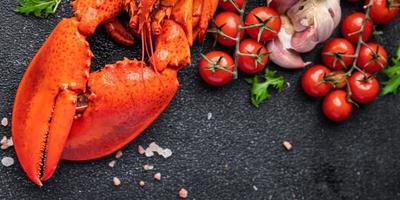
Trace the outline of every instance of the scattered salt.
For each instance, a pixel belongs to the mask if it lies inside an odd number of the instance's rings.
[[[291,143],[287,141],[283,141],[283,145],[286,150],[289,151],[293,148],[292,144]]]
[[[5,127],[8,126],[8,119],[7,118],[3,118],[1,121],[1,125]]]
[[[153,170],[154,168],[154,166],[152,165],[145,164],[143,167],[145,171]]]
[[[158,181],[162,180],[161,179],[161,173],[157,172],[159,173],[154,174],[154,179]]]
[[[142,155],[145,154],[145,148],[144,150],[143,146],[139,145],[138,148],[138,153]]]
[[[118,151],[115,155],[115,158],[118,159],[122,157],[123,156],[123,152],[122,151]]]
[[[6,167],[9,167],[13,165],[14,163],[14,159],[10,157],[3,157],[1,161],[2,165]]]
[[[145,149],[144,153],[146,157],[150,157],[154,156],[154,153],[158,153],[156,154],[163,156],[165,158],[167,158],[171,156],[172,155],[172,151],[169,149],[168,148],[164,149],[158,145],[154,142],[153,142],[148,146],[149,147]]]
[[[9,147],[7,143],[3,144],[0,146],[0,148],[3,150],[7,150]]]
[[[187,198],[188,194],[188,191],[186,190],[187,189],[181,188],[179,192],[179,197],[182,198]]]
[[[7,145],[10,147],[13,146],[13,141],[11,136],[7,141]]]
[[[149,149],[154,152],[157,152],[158,153],[162,151],[163,149],[158,145],[154,142],[150,143],[150,144],[148,148]]]
[[[113,183],[116,187],[117,186],[121,185],[121,182],[119,178],[115,177],[113,179]]]
[[[207,116],[207,119],[210,120],[212,119],[212,113],[210,111]]]
[[[150,157],[154,156],[153,150],[152,152],[148,147],[145,151],[145,155],[146,157]]]
[[[172,155],[172,151],[169,149],[164,149],[163,153],[161,155],[165,158],[167,158],[171,156]]]
[[[290,82],[286,82],[287,87],[290,88],[291,86]]]
[[[253,189],[256,191],[259,189],[254,185],[253,184]]]
[[[3,136],[3,137],[0,142],[0,144],[4,144],[7,143],[7,136]]]
[[[145,182],[141,180],[140,182],[139,180],[139,185],[140,187],[144,187],[145,186]]]
[[[116,163],[116,160],[111,161],[108,165],[110,165],[108,166],[112,168],[115,167]]]

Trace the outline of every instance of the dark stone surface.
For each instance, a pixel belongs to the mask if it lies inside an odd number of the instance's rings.
[[[400,151],[398,147],[400,143],[400,125],[398,118],[400,111],[399,97],[393,96],[378,99],[373,103],[356,110],[350,120],[342,123],[332,123],[324,119],[320,111],[320,101],[309,98],[301,91],[298,81],[302,71],[291,71],[279,70],[291,85],[280,94],[276,94],[258,110],[249,104],[248,92],[249,86],[241,79],[223,88],[211,88],[202,83],[195,68],[200,52],[207,52],[212,42],[208,42],[204,47],[197,46],[193,49],[194,65],[186,68],[180,74],[181,88],[172,103],[159,119],[138,138],[123,148],[124,155],[118,162],[115,168],[108,167],[108,162],[113,161],[113,156],[89,162],[61,162],[54,176],[41,189],[34,185],[26,178],[18,163],[8,168],[0,166],[0,199],[176,199],[179,188],[184,186],[189,192],[189,199],[360,199],[364,200],[385,199],[400,199]],[[17,85],[28,63],[54,27],[61,18],[71,16],[70,8],[67,1],[63,2],[56,15],[43,20],[19,15],[13,12],[18,1],[4,0],[0,7],[0,45],[1,76],[0,117],[11,117],[12,104]],[[111,63],[125,56],[134,57],[140,49],[136,46],[132,49],[117,45],[106,37],[103,30],[99,30],[97,35],[90,39],[95,56],[94,67],[99,68],[107,63]],[[166,160],[159,157],[145,158],[136,152],[137,145],[146,145],[153,141],[173,150],[173,156]],[[382,28],[386,32],[385,37],[378,40],[392,53],[399,44],[400,19]],[[142,166],[147,163],[154,164],[156,170],[162,173],[162,182],[152,181],[153,172],[143,172]],[[285,138],[294,144],[294,150],[286,153],[280,144]],[[311,53],[304,56],[318,63],[321,46]],[[112,185],[113,176],[121,177],[122,184],[119,188]],[[13,149],[0,152],[0,157],[7,156],[16,157]],[[358,9],[359,5],[353,7],[343,2],[345,13]],[[1,127],[0,134],[10,136],[10,129]],[[146,180],[146,186],[141,190],[137,185],[138,180]],[[207,112],[214,114],[212,120],[207,120]],[[266,1],[251,1],[252,6]],[[254,191],[253,185],[259,189]]]

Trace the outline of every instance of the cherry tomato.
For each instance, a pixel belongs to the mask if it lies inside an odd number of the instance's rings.
[[[342,29],[342,35],[348,40],[354,44],[356,44],[359,42],[359,38],[360,34],[357,32],[359,32],[361,28],[365,18],[365,14],[363,13],[358,12],[347,16],[343,21],[341,31]],[[364,42],[368,41],[372,33],[373,29],[373,23],[369,18],[366,22],[363,33],[362,38]]]
[[[333,121],[338,122],[342,121],[346,119],[351,115],[352,111],[352,105],[351,103],[347,101],[347,93],[343,90],[334,90],[325,97],[322,104],[322,110],[325,116],[329,119]]]
[[[200,75],[203,80],[207,83],[214,86],[222,86],[228,83],[232,80],[233,76],[231,72],[235,71],[234,70],[234,62],[231,56],[225,52],[219,51],[211,51],[204,56],[199,62],[198,66]]]
[[[331,72],[327,67],[320,65],[315,65],[306,70],[302,76],[301,80],[301,84],[303,89],[306,94],[312,97],[320,97],[326,95],[332,88],[332,84],[328,82],[325,82],[324,78]]]
[[[214,20],[215,24],[220,30],[221,32],[230,37],[232,37],[230,38],[222,36],[223,35],[218,34],[217,36],[217,40],[221,45],[228,46],[233,46],[237,43],[235,41],[231,39],[231,38],[236,38],[238,31],[238,27],[240,19],[240,17],[238,14],[231,12],[221,12],[216,16]],[[242,39],[244,35],[245,31],[243,29],[240,34],[240,39]]]
[[[260,24],[260,26],[246,29],[246,30],[250,37],[258,41],[259,31],[262,31],[260,38],[260,41],[267,41],[271,40],[276,37],[278,33],[280,30],[282,22],[281,21],[279,14],[274,10],[270,8],[266,7],[257,7],[250,11],[250,12],[246,17],[245,21],[245,25],[248,26]]]
[[[351,98],[356,102],[362,104],[366,104],[374,100],[377,96],[379,92],[379,84],[377,80],[373,77],[368,74],[364,74],[360,72],[356,72],[354,73],[353,73],[349,80],[349,83],[350,89],[352,93]]]
[[[359,57],[357,62],[357,66],[364,70],[368,73],[372,74],[380,71],[386,66],[388,57],[386,50],[382,46],[375,43],[367,43],[367,46],[363,45],[360,49]]]
[[[219,4],[220,8],[226,11],[238,12],[237,11],[237,7],[236,9],[233,3],[229,0],[219,0]],[[245,0],[233,0],[233,2],[235,2],[239,9],[242,9],[243,5],[243,1]]]
[[[336,89],[340,89],[344,88],[347,84],[347,79],[346,72],[342,70],[338,70],[331,72],[328,76],[328,80],[330,80],[331,84],[334,84]]]
[[[371,6],[370,16],[373,21],[378,24],[384,24],[393,21],[399,13],[400,8],[399,7],[399,1],[397,0],[372,0],[374,1],[372,7]],[[364,5],[367,5],[370,1],[371,0],[366,0]]]
[[[325,65],[333,69],[342,69],[348,66],[353,62],[354,58],[353,59],[355,52],[354,46],[347,40],[342,38],[334,38],[326,43],[323,48],[322,53],[322,60]]]
[[[268,51],[263,45],[256,41],[252,39],[246,39],[242,41],[241,40],[239,47],[239,51],[243,54],[250,54],[254,56],[239,56],[238,65],[239,69],[244,72],[250,74],[252,74],[260,72],[264,69],[268,61]],[[255,56],[257,57],[252,57]]]

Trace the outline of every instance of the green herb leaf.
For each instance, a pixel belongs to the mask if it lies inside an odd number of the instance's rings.
[[[276,76],[276,71],[269,70],[267,67],[263,75],[264,76],[260,77],[257,75],[255,76],[251,79],[246,79],[247,82],[252,85],[250,92],[251,94],[251,100],[252,104],[256,107],[259,107],[261,103],[265,102],[266,100],[270,98],[271,94],[269,92],[269,88],[271,87],[281,92],[283,88],[284,82],[284,77],[282,76]]]
[[[397,94],[397,92],[400,86],[400,48],[398,48],[394,57],[392,60],[392,66],[389,67],[383,70],[383,72],[388,78],[388,80],[382,83],[384,86],[384,87],[381,94],[383,96],[390,94]]]
[[[20,0],[19,5],[19,6],[15,11],[22,14],[27,15],[33,14],[34,16],[39,17],[48,17],[50,14],[54,14],[58,7],[61,1],[62,0]]]

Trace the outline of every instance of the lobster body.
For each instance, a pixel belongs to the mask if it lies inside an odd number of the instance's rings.
[[[180,0],[150,0],[146,1],[124,0],[77,0],[72,3],[76,17],[61,20],[30,63],[19,85],[14,104],[12,126],[12,133],[19,162],[29,178],[38,185],[52,176],[61,158],[69,160],[90,160],[110,154],[130,142],[152,123],[168,105],[175,95],[179,85],[177,78],[178,70],[190,63],[190,46],[195,38],[201,35],[205,30],[194,31],[193,27],[206,27],[219,1],[200,0],[196,1]],[[143,61],[125,59],[93,73],[89,73],[91,60],[93,56],[86,38],[94,33],[97,27],[103,23],[111,37],[123,44],[132,45],[134,34],[142,37],[142,52],[148,54],[151,67]],[[115,18],[121,11],[127,11],[130,16],[129,27],[125,26]],[[207,15],[199,15],[198,10],[213,12]],[[172,16],[171,10],[177,10]],[[162,11],[167,14],[159,16]],[[158,31],[153,30],[154,26]]]

